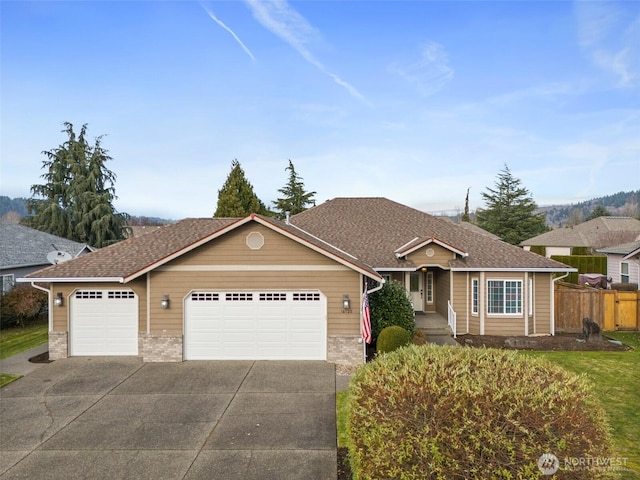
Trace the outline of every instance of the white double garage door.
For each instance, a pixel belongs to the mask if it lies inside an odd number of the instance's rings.
[[[325,360],[327,336],[327,299],[320,291],[284,291],[194,291],[184,300],[184,359],[190,360],[230,359],[281,360],[287,359],[310,360]],[[133,291],[119,290],[76,291],[71,299],[70,354],[75,356],[86,355],[138,355],[138,298]]]

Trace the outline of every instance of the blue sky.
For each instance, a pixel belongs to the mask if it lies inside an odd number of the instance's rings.
[[[62,122],[88,123],[90,136],[106,135],[102,141],[114,160],[107,165],[116,175],[117,209],[131,214],[174,218],[211,216],[233,159],[239,160],[258,197],[270,205],[286,182],[289,158],[319,203],[338,196],[383,196],[429,212],[461,210],[469,187],[471,210],[484,206],[481,195],[506,163],[540,205],[567,203],[640,188],[640,2],[498,1],[236,1],[68,1],[1,1],[1,147],[0,183],[2,196],[30,196],[30,186],[41,182],[43,152],[63,143]]]

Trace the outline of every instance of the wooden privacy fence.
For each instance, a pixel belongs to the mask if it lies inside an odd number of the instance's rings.
[[[581,331],[583,318],[588,317],[595,321],[604,330],[610,331],[621,330],[639,330],[640,324],[640,291],[622,291],[597,289],[562,283],[557,283],[554,294],[555,307],[555,327],[557,331]]]

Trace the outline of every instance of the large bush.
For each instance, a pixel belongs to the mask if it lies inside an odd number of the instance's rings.
[[[411,336],[409,332],[400,326],[394,325],[383,329],[377,339],[376,344],[376,349],[377,353],[386,353],[394,351],[400,347],[408,345],[411,340]]]
[[[388,282],[383,285],[382,289],[370,295],[369,299],[371,312],[372,336],[374,342],[382,330],[389,326],[396,325],[403,328],[413,335],[415,328],[414,310],[407,292],[403,286],[397,283],[392,282]]]
[[[47,305],[48,298],[46,293],[31,286],[27,285],[19,285],[3,295],[0,304],[3,325],[9,325],[13,322],[22,325],[30,321],[37,319],[43,312]]]
[[[515,351],[411,345],[382,356],[358,369],[351,382],[348,426],[350,459],[355,479],[525,479],[542,477],[537,462],[543,454],[553,454],[560,460],[561,478],[587,479],[604,477],[603,471],[565,468],[564,459],[587,458],[610,458],[611,442],[604,413],[594,397],[584,377],[572,374],[542,359],[525,356]]]

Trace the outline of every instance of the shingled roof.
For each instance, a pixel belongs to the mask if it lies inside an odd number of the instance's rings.
[[[336,198],[291,217],[291,223],[339,248],[349,252],[379,271],[416,267],[411,262],[396,256],[395,252],[410,245],[417,239],[435,239],[438,243],[448,245],[468,255],[449,262],[453,270],[475,270],[510,269],[536,271],[572,271],[571,267],[517,247],[443,219],[381,197],[368,198]]]
[[[75,257],[87,250],[91,252],[92,248],[83,243],[73,241],[54,235],[27,227],[22,225],[0,220],[0,262],[0,268],[7,269],[26,267],[35,267],[48,264],[47,253],[56,250],[63,251]]]
[[[559,228],[542,234],[523,241],[520,245],[529,246],[570,247],[579,247],[602,248],[633,241],[640,233],[640,221],[630,217],[624,217],[602,216],[579,224],[572,227]]]
[[[291,225],[275,219],[253,214],[244,218],[202,218],[186,219],[179,222],[161,227],[144,235],[125,240],[74,260],[45,268],[24,277],[32,281],[116,281],[125,283],[235,228],[251,221],[255,221],[275,230],[373,278],[381,278],[372,268],[354,256],[331,245]]]

